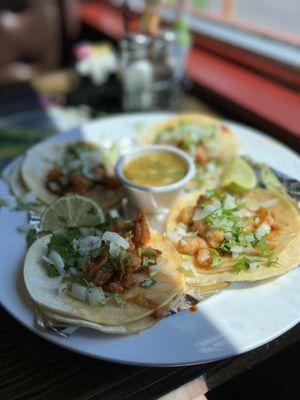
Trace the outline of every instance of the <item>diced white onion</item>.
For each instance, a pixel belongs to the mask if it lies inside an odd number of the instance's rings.
[[[176,231],[169,231],[167,234],[168,238],[174,243],[176,243],[180,240],[180,236],[178,235]]]
[[[249,270],[252,271],[256,270],[259,266],[259,263],[257,262],[253,262],[249,264]]]
[[[113,218],[119,218],[120,216],[120,215],[117,209],[111,209],[109,212],[110,216]]]
[[[88,236],[86,237],[73,240],[73,244],[74,248],[82,254],[88,253],[96,249],[101,247],[101,238],[98,236]]]
[[[228,194],[226,194],[223,204],[223,208],[226,210],[230,210],[236,208],[236,204],[235,199],[232,195]]]
[[[59,191],[60,189],[60,188],[59,184],[55,183],[57,182],[51,181],[47,183],[49,184],[48,185],[50,189],[54,192]]]
[[[82,276],[82,271],[76,268],[72,268],[72,267],[68,269],[68,272],[74,277]]]
[[[71,292],[71,296],[75,298],[80,300],[85,301],[87,297],[87,288],[84,286],[77,283],[73,283],[72,285]]]
[[[269,225],[265,223],[263,223],[257,228],[256,232],[256,236],[260,239],[262,238],[266,235],[270,233],[271,229]]]
[[[55,266],[59,274],[62,275],[64,272],[64,261],[60,255],[59,253],[54,250],[51,250],[49,254],[49,258],[51,261]]]
[[[129,249],[129,242],[117,233],[113,232],[106,231],[103,236],[103,240],[105,243],[109,243],[110,247],[109,251],[112,256],[116,256],[119,255],[121,249]]]
[[[234,247],[230,247],[232,248],[230,249],[233,254],[248,253],[254,253],[257,251],[252,247],[235,246],[232,246]]]
[[[242,235],[244,234],[239,235],[238,239],[240,243],[241,242],[244,242],[251,243],[255,241],[255,239],[253,235],[254,234],[248,233],[250,234]]]
[[[206,164],[206,168],[208,172],[212,172],[216,171],[217,167],[216,162],[214,161],[212,161]]]
[[[239,210],[235,212],[232,214],[241,218],[247,217],[251,217],[252,213],[250,211],[244,210]]]
[[[54,263],[49,259],[50,258],[44,255],[42,257],[43,261],[44,261],[49,265],[54,265]]]
[[[215,206],[217,205],[212,204],[208,204],[202,208],[197,208],[194,213],[193,220],[194,221],[199,221],[202,219],[203,219],[214,212],[218,207]]]
[[[96,306],[100,304],[98,303],[105,304],[107,300],[103,291],[102,288],[98,287],[91,287],[93,288],[89,288],[87,292],[87,297],[89,302],[91,306],[95,307]]]

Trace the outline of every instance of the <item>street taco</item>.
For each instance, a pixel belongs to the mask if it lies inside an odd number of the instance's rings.
[[[265,279],[280,275],[297,266],[300,261],[300,220],[299,213],[290,199],[277,192],[265,189],[255,189],[245,193],[233,195],[223,190],[207,191],[204,195],[198,192],[190,193],[180,200],[170,212],[166,227],[168,236],[175,244],[178,251],[183,254],[183,266],[188,276],[189,284],[200,284],[205,285],[218,282],[243,281],[253,281]]]
[[[35,304],[44,309],[55,319],[55,315],[73,321],[85,321],[84,326],[97,324],[100,331],[102,325],[114,327],[122,327],[145,318],[144,322],[125,329],[135,331],[148,327],[150,315],[155,321],[167,314],[165,306],[183,292],[183,274],[179,271],[180,257],[174,250],[172,243],[157,232],[151,230],[145,215],[141,211],[134,221],[125,221],[118,218],[109,218],[97,226],[86,228],[73,228],[45,236],[33,243],[26,256],[24,267],[24,279],[27,290]]]
[[[202,187],[211,188],[218,186],[224,167],[236,157],[238,149],[238,142],[233,132],[219,120],[205,115],[197,114],[182,114],[161,123],[144,132],[141,137],[140,144],[167,144],[175,146],[187,152],[194,160],[197,168],[197,172],[194,178],[189,185],[190,188],[195,189]]]
[[[123,192],[120,182],[115,178],[113,170],[115,168],[106,153],[99,145],[91,142],[77,141],[73,142],[50,142],[42,143],[32,148],[27,154],[21,168],[22,176],[24,182],[29,191],[35,194],[37,198],[46,204],[49,204],[65,194],[73,193],[88,196],[100,204],[104,208],[108,208],[120,200]]]

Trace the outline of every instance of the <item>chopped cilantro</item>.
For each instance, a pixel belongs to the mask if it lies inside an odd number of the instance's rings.
[[[259,254],[262,256],[266,256],[271,254],[271,251],[268,245],[267,240],[265,235],[264,237],[259,240],[256,247],[259,251]]]
[[[276,265],[278,266],[279,265],[278,258],[278,257],[274,259],[269,259],[267,262],[267,266],[270,267]]]
[[[48,245],[48,251],[55,250],[64,260],[65,261],[72,258],[76,258],[78,255],[72,243],[74,239],[74,236],[71,231],[66,234],[60,234],[62,233],[53,234]]]
[[[158,253],[157,252],[155,249],[149,248],[141,248],[141,255],[154,256]]]
[[[144,288],[148,288],[155,284],[156,282],[156,280],[151,278],[150,278],[143,280],[140,284],[140,286]]]
[[[119,218],[115,217],[108,216],[103,223],[100,224],[96,227],[103,231],[103,232],[108,231],[117,223],[118,219]]]
[[[238,258],[236,263],[235,266],[235,272],[237,273],[241,272],[241,271],[249,268],[250,261],[246,258],[248,257],[240,257],[242,258]]]
[[[220,262],[221,261],[221,257],[219,253],[216,249],[211,249],[210,251],[212,258],[211,268],[216,268]]]
[[[59,276],[59,274],[55,266],[51,264],[50,266],[49,264],[48,271],[48,276],[50,277],[54,277]]]

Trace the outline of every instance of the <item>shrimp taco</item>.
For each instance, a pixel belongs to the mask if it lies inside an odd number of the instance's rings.
[[[22,178],[26,187],[40,200],[46,204],[49,204],[58,198],[66,194],[73,193],[87,196],[99,203],[103,208],[107,208],[119,201],[123,193],[120,183],[114,175],[114,167],[105,150],[95,143],[82,141],[77,141],[73,142],[50,142],[42,143],[32,148],[27,154],[21,167]]]
[[[24,279],[27,290],[35,304],[39,307],[53,320],[94,328],[103,332],[116,333],[128,333],[145,329],[167,314],[172,300],[183,292],[183,274],[179,271],[181,258],[174,250],[172,243],[157,232],[151,230],[144,212],[140,212],[134,221],[126,221],[119,218],[108,218],[95,227],[66,229],[40,238],[29,248],[24,265]]]
[[[167,223],[167,235],[176,245],[177,250],[183,255],[183,266],[189,283],[206,285],[218,282],[245,281],[253,281],[265,279],[280,275],[297,266],[300,260],[300,220],[299,213],[291,200],[280,193],[265,189],[255,189],[248,192],[234,195],[223,190],[217,190],[207,191],[204,195],[197,192],[188,194],[171,210]]]
[[[187,152],[194,160],[197,168],[197,172],[190,184],[190,188],[194,189],[202,187],[211,188],[218,186],[224,167],[236,157],[238,149],[238,142],[233,132],[219,120],[205,115],[191,114],[181,114],[155,126],[141,136],[140,144],[166,144],[173,145]]]

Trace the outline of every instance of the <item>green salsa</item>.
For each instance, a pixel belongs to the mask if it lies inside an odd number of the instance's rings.
[[[127,163],[124,167],[124,175],[128,180],[140,185],[147,186],[167,186],[180,180],[187,174],[187,165],[185,161],[173,153],[165,152],[154,152],[145,154],[135,158]]]

